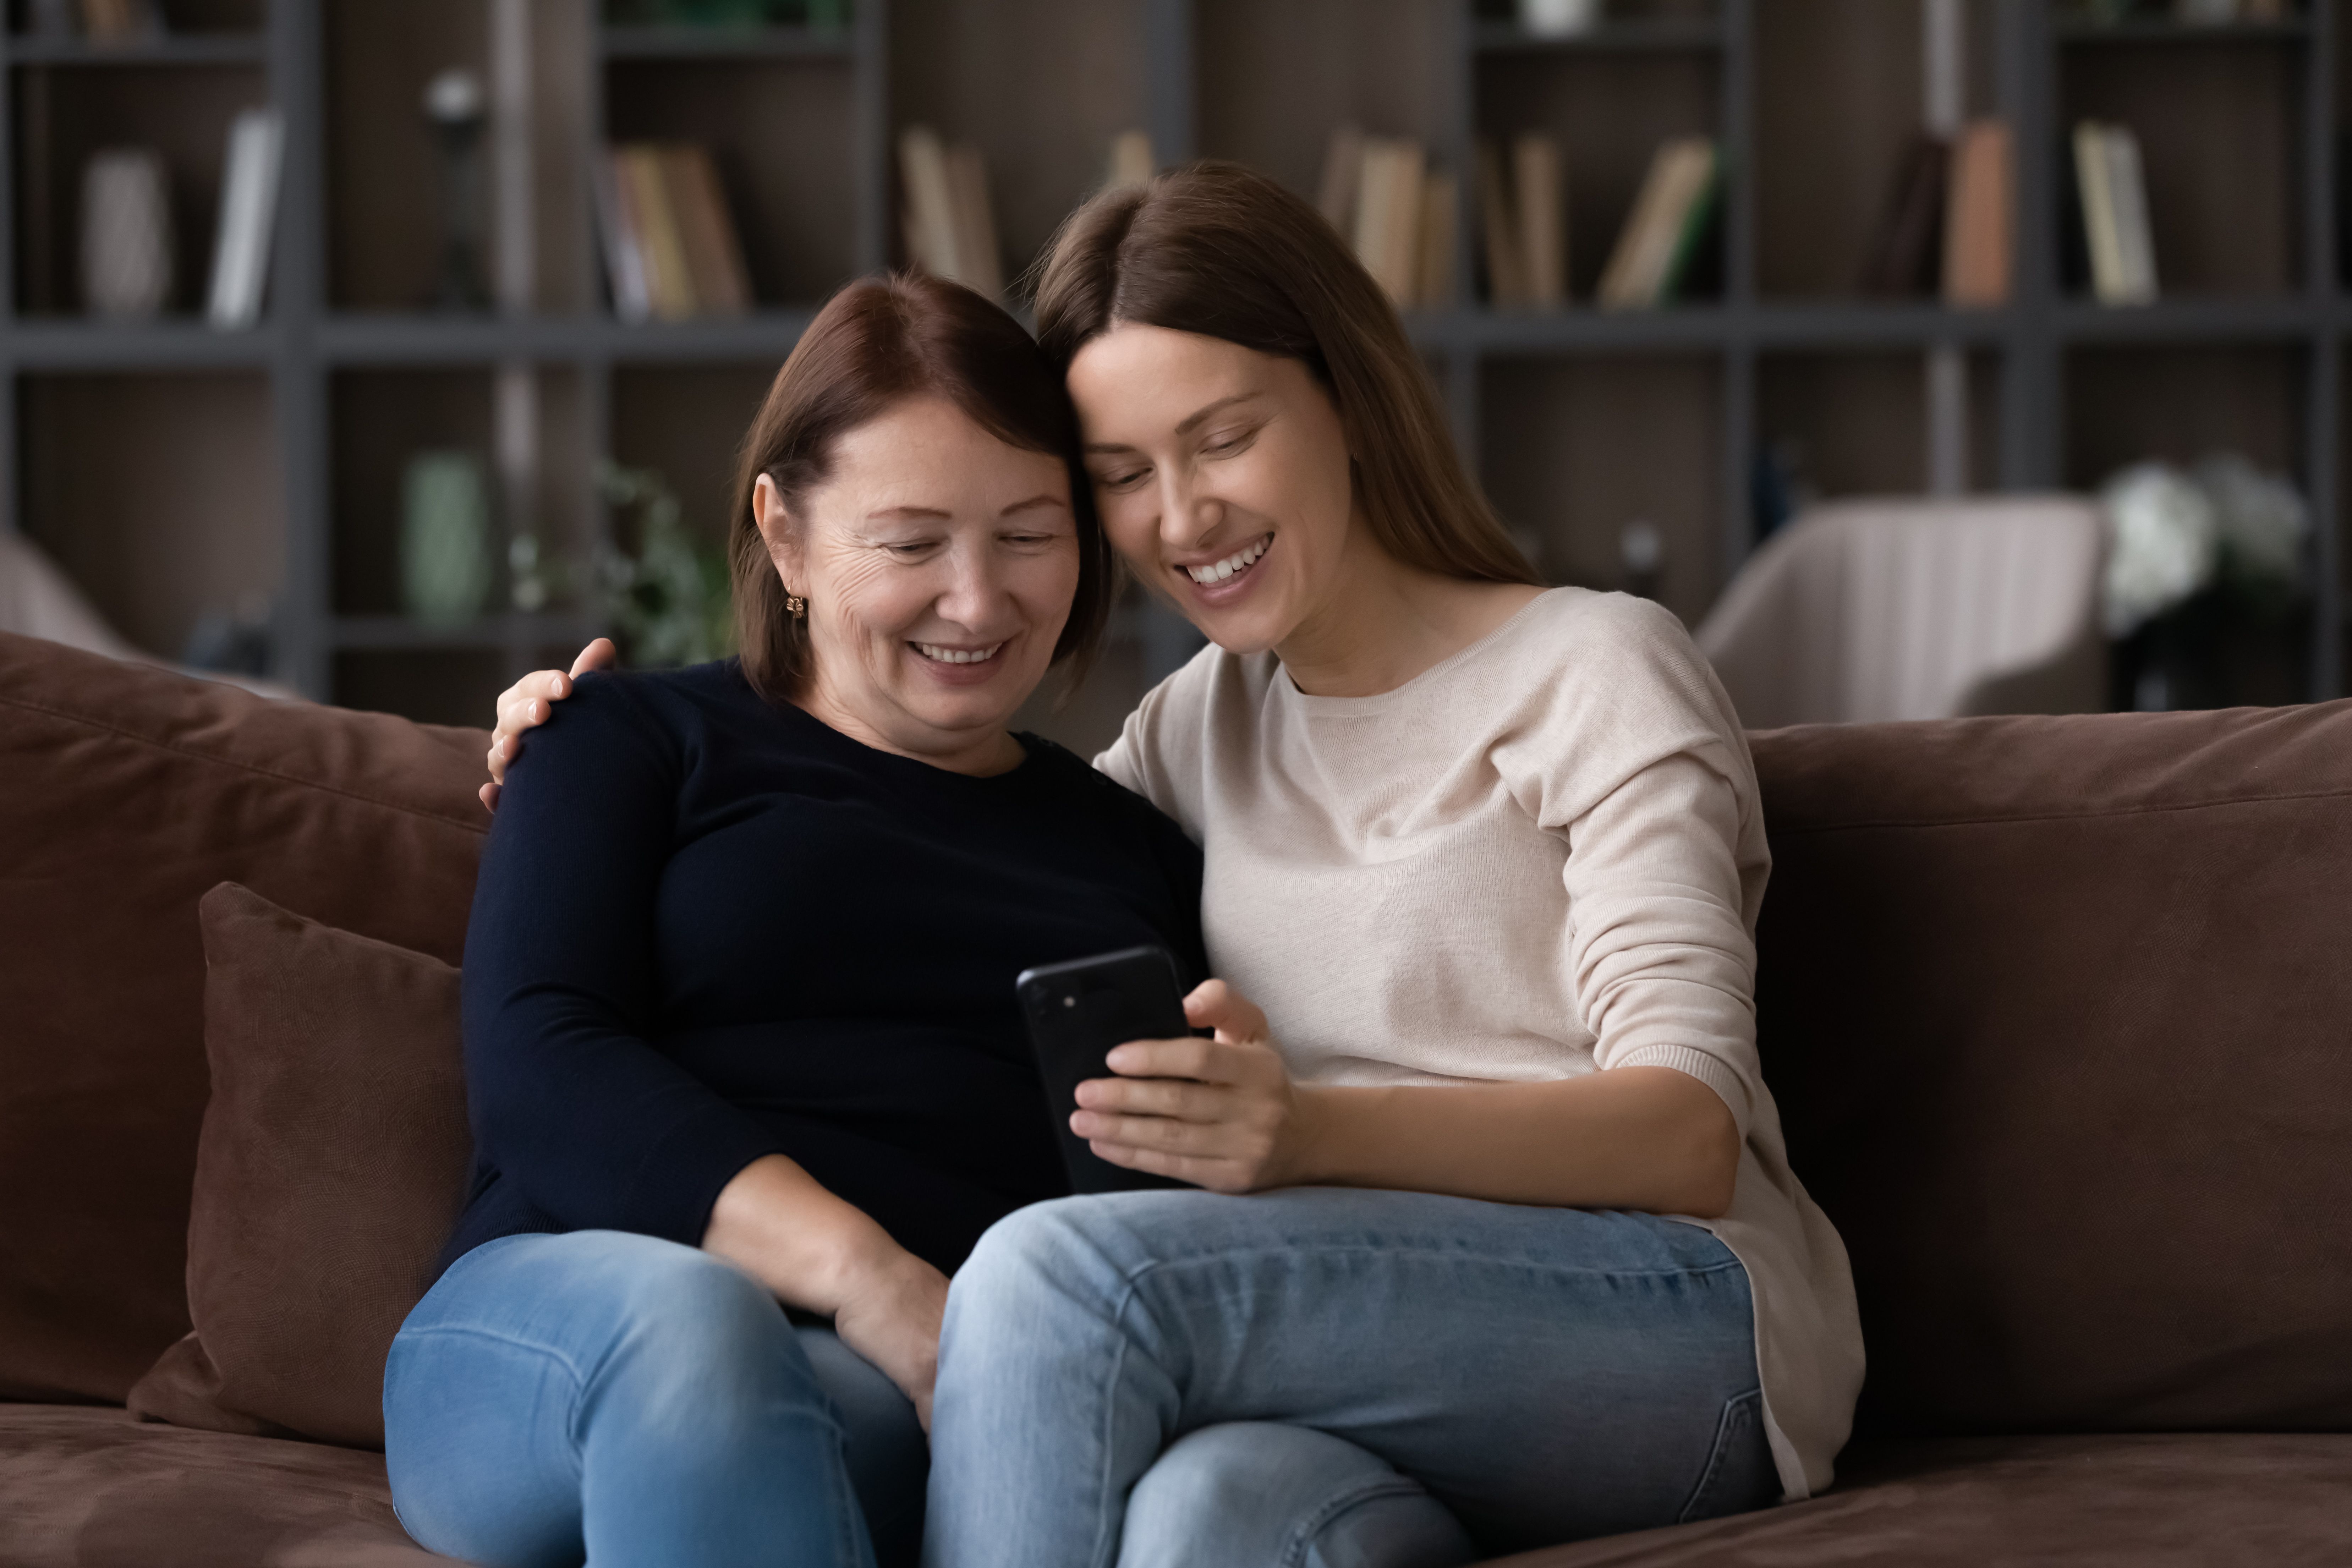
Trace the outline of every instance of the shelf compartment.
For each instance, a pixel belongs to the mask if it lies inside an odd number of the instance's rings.
[[[1795,463],[1792,478],[1820,500],[1871,495],[1920,495],[1929,489],[1929,443],[1926,356],[1920,353],[1873,349],[1857,352],[1782,351],[1759,357],[1756,386],[1757,452],[1779,451]],[[1967,458],[1969,489],[1980,492],[2000,488],[2000,382],[1998,355],[1979,349],[1967,356]]]
[[[1273,6],[1257,0],[1198,0],[1196,99],[1201,154],[1248,163],[1312,200],[1317,195],[1331,132],[1349,120],[1373,134],[1416,137],[1437,153],[1449,126],[1451,108],[1442,77],[1431,62],[1457,57],[1448,8],[1417,0],[1297,0]]]
[[[79,315],[83,309],[79,264],[82,174],[89,155],[102,148],[151,147],[162,155],[166,170],[176,267],[165,319],[199,309],[207,287],[228,130],[237,112],[269,102],[265,71],[252,65],[231,64],[193,68],[139,61],[92,69],[82,65],[29,66],[15,73],[12,85],[17,310],[26,315]]]
[[[611,448],[614,460],[625,467],[649,468],[660,473],[680,500],[682,519],[691,531],[714,547],[722,549],[728,533],[737,449],[777,374],[778,363],[763,362],[698,365],[629,365],[614,370],[611,396]]]
[[[475,647],[456,648],[352,649],[337,652],[331,659],[331,700],[346,708],[394,713],[420,722],[486,729],[494,721],[498,697],[514,679],[532,668],[497,648]]]
[[[1621,531],[1630,522],[1646,520],[1665,537],[1661,597],[1688,624],[1696,626],[1714,599],[1718,582],[1722,362],[1714,355],[1695,353],[1636,357],[1511,359],[1487,363],[1482,372],[1483,424],[1480,465],[1487,492],[1514,534],[1536,541],[1538,569],[1550,580],[1610,590],[1622,587]]]
[[[2237,451],[2266,469],[2285,472],[2304,486],[2303,399],[2307,350],[2293,343],[2209,342],[2171,346],[2088,344],[2069,350],[2063,369],[2065,454],[2063,480],[2069,488],[2089,492],[2126,464],[2154,457],[2185,466],[2216,451]]]
[[[275,596],[283,585],[286,526],[278,447],[268,377],[251,372],[210,370],[167,374],[46,374],[19,379],[19,515],[26,532],[75,580],[113,627],[143,649],[170,659],[180,656],[200,616],[209,610],[234,612],[249,595]]]

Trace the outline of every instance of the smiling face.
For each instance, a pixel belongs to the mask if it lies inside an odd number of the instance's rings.
[[[1002,772],[1021,760],[1006,723],[1047,672],[1080,580],[1080,552],[1067,469],[1061,458],[1009,446],[943,399],[925,397],[901,403],[834,442],[827,478],[790,510],[764,475],[754,496],[761,533],[787,591],[806,597],[812,670],[794,700],[815,717],[866,744],[965,773]]]
[[[1250,653],[1278,647],[1336,604],[1345,580],[1380,552],[1353,514],[1349,455],[1337,407],[1304,364],[1213,337],[1124,322],[1087,342],[1072,360],[1066,381],[1077,407],[1098,509],[1110,539],[1140,578],[1165,593],[1210,638],[1231,652]]]

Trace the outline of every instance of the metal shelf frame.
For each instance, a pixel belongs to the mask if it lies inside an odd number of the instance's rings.
[[[2288,22],[2219,28],[2158,23],[2093,28],[2058,16],[2051,0],[1991,0],[1994,103],[2015,125],[2020,161],[2013,300],[2000,310],[1955,310],[1936,303],[1759,298],[1755,261],[1755,36],[1759,0],[1720,0],[1714,19],[1615,23],[1575,39],[1541,38],[1480,17],[1474,0],[1430,0],[1451,7],[1432,155],[1457,169],[1468,166],[1481,63],[1505,57],[1704,52],[1717,63],[1715,117],[1727,174],[1720,296],[1648,312],[1506,311],[1484,308],[1470,292],[1472,241],[1463,225],[1453,306],[1408,315],[1408,332],[1440,370],[1455,437],[1474,458],[1479,450],[1481,375],[1488,362],[1584,356],[1707,355],[1720,367],[1719,563],[1727,579],[1749,550],[1748,465],[1756,446],[1758,361],[1769,353],[1962,347],[1989,351],[2000,366],[2001,489],[2052,489],[2065,478],[2066,357],[2078,346],[2263,343],[2293,346],[2301,357],[2301,481],[2316,522],[2312,555],[2316,604],[2308,685],[2316,697],[2343,693],[2346,605],[2337,442],[2352,303],[2340,280],[2336,222],[2337,0],[2315,0]],[[612,376],[630,366],[775,363],[787,353],[812,315],[814,301],[768,305],[747,318],[630,326],[605,316],[431,315],[336,310],[326,297],[322,0],[271,0],[260,34],[174,37],[114,47],[21,36],[0,37],[0,127],[11,127],[19,73],[142,65],[259,67],[287,122],[287,156],[267,319],[254,330],[224,334],[185,317],[134,326],[16,315],[14,242],[0,243],[0,529],[16,527],[20,491],[16,391],[22,376],[246,368],[269,379],[289,523],[281,675],[312,695],[329,696],[337,650],[501,649],[518,670],[547,644],[595,629],[581,616],[498,616],[455,632],[432,632],[383,617],[337,616],[331,595],[330,400],[336,375],[382,368],[544,366],[579,374],[593,456],[611,455]],[[2301,284],[2263,297],[2169,298],[2147,308],[2111,309],[2063,294],[2057,275],[2063,128],[2056,124],[2061,58],[2082,48],[2219,47],[2299,50],[2303,79],[2296,106]],[[887,0],[858,0],[845,30],[725,32],[601,27],[591,53],[586,136],[601,143],[605,66],[640,60],[839,59],[854,75],[849,143],[857,195],[854,257],[861,271],[888,264],[892,212]],[[1144,100],[1137,110],[1164,163],[1197,152],[1201,65],[1195,0],[1139,0]],[[14,146],[0,160],[0,215],[16,224]]]

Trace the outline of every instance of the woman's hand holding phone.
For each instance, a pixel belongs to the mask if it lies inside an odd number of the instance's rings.
[[[1314,1099],[1293,1083],[1269,1039],[1263,1012],[1221,980],[1213,979],[1184,998],[1185,1016],[1196,1026],[1213,1028],[1215,1037],[1131,1041],[1117,1047],[1107,1060],[1118,1078],[1089,1079],[1079,1086],[1071,1127],[1100,1158],[1125,1167],[1167,1175],[1213,1191],[1238,1194],[1311,1181]]]

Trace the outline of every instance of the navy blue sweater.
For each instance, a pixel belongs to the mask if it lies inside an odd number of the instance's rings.
[[[585,676],[511,768],[479,874],[465,954],[463,1000],[467,1087],[478,1158],[470,1196],[441,1263],[500,1235],[614,1227],[698,1245],[718,1193],[750,1162],[773,1152],[790,1156],[916,1254],[951,1272],[989,1224],[1020,1205],[1068,1191],[1013,985],[1021,969],[1150,942],[1168,946],[1190,984],[1205,972],[1199,926],[1200,852],[1166,816],[1055,744],[1024,735],[1027,760],[1006,774],[977,779],[867,748],[792,707],[763,703],[730,660],[674,672]]]

